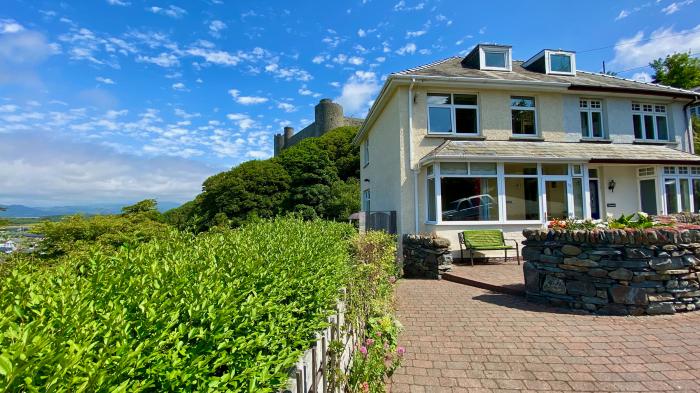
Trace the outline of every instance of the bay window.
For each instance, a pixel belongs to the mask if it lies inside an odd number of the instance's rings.
[[[664,194],[665,214],[672,214],[682,212],[689,212],[700,213],[700,167],[674,166],[666,166],[663,170],[663,190]]]
[[[665,141],[669,140],[669,133],[666,112],[666,106],[658,104],[636,103],[632,103],[633,120],[633,124],[635,139],[640,140],[661,141]]]
[[[535,106],[535,99],[532,97],[524,97],[512,96],[511,101],[512,129],[513,135],[526,136],[534,136],[537,134]]]
[[[458,162],[450,163],[446,162],[440,164],[440,183],[442,207],[442,221],[499,221],[497,167],[496,163],[476,163]]]
[[[427,97],[428,111],[428,132],[431,134],[446,134],[469,135],[475,135],[479,133],[479,128],[477,94],[448,94],[428,93]]]
[[[603,138],[604,136],[602,121],[602,103],[598,100],[580,99],[579,103],[582,137],[587,138]]]

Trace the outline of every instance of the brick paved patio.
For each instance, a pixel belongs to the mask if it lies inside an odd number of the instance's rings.
[[[520,292],[524,295],[524,286],[523,265],[518,265],[516,260],[510,260],[506,262],[469,265],[454,265],[451,272],[444,275],[445,280],[465,283],[462,279],[460,282],[459,278],[463,278],[485,284],[506,289],[508,293],[516,293]],[[476,285],[473,283],[466,283],[469,285]],[[494,289],[486,287],[485,289]]]
[[[490,292],[476,288],[446,281],[402,280],[398,287],[398,315],[405,328],[399,343],[407,348],[405,363],[395,374],[391,392],[473,392],[510,391],[700,391],[700,312],[657,317],[606,317],[589,315],[527,303],[524,298]]]

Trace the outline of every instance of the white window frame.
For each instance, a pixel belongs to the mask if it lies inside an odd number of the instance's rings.
[[[663,214],[675,214],[668,211],[667,199],[665,183],[666,179],[671,179],[675,180],[676,196],[676,203],[682,213],[682,197],[681,180],[688,180],[689,192],[687,196],[689,199],[689,206],[690,212],[696,212],[696,210],[700,210],[700,207],[696,207],[694,201],[694,189],[693,185],[694,181],[700,181],[700,167],[696,167],[683,165],[681,166],[664,166],[661,171],[661,183],[660,183],[662,202],[662,210]],[[682,173],[682,172],[681,168],[685,168],[688,172]]]
[[[427,131],[428,135],[446,135],[458,137],[473,137],[482,135],[481,129],[479,106],[480,96],[476,93],[469,92],[463,93],[452,93],[430,92],[428,94],[432,94],[449,95],[451,104],[427,104]],[[450,111],[451,117],[451,124],[452,132],[432,132],[430,129],[430,108],[448,108],[452,110]],[[461,133],[456,131],[456,109],[476,109],[476,133]],[[454,104],[454,95],[471,95],[476,97],[477,105],[458,105]],[[426,96],[426,102],[427,101],[427,94]]]
[[[426,171],[425,194],[426,195],[425,202],[425,224],[437,224],[439,220],[438,219],[438,213],[440,212],[437,207],[438,201],[437,199],[440,194],[439,184],[438,180],[439,176],[439,165],[430,164],[426,166]],[[433,180],[435,183],[434,187],[435,197],[435,219],[433,220],[430,219],[430,195],[429,197],[430,190],[428,185],[430,180]],[[432,174],[427,170],[432,167]]]
[[[505,71],[512,71],[512,48],[493,46],[480,46],[479,50],[480,62],[480,69],[484,70]],[[496,53],[503,54],[505,59],[505,67],[501,67],[489,66],[486,63],[486,53]]]
[[[584,135],[584,131],[582,128],[581,133],[582,137],[586,139],[606,139],[606,132],[604,124],[603,107],[603,102],[601,99],[589,98],[579,98],[579,113],[586,113],[588,120],[588,129],[587,135]],[[601,136],[593,136],[593,113],[599,113],[601,121]],[[593,103],[597,103],[598,107],[597,108],[593,107]],[[586,106],[582,108],[581,104],[585,102]],[[579,120],[580,123],[580,117]]]
[[[671,129],[668,116],[668,109],[666,104],[642,102],[632,102],[631,106],[632,110],[633,134],[634,132],[634,116],[636,115],[640,116],[641,134],[642,138],[637,138],[636,133],[634,136],[636,141],[659,141],[664,142],[671,141]],[[658,132],[657,117],[664,117],[666,120],[666,127],[667,139],[659,139]],[[645,116],[652,116],[653,120],[653,138],[647,138]],[[663,108],[663,111],[658,111],[659,106]],[[645,110],[648,106],[651,110]]]
[[[547,74],[559,75],[563,75],[576,76],[576,63],[575,54],[571,52],[565,51],[556,51],[546,50],[545,53],[545,58],[546,68]],[[563,55],[569,57],[570,60],[571,70],[570,72],[556,71],[551,70],[551,55]]]
[[[525,96],[513,95],[508,99],[510,99],[511,129],[511,136],[514,138],[521,138],[525,139],[532,138],[539,138],[540,133],[539,128],[538,122],[537,105],[537,98],[534,96]],[[534,122],[535,134],[515,134],[512,126],[513,110],[526,110],[534,112]],[[534,107],[524,107],[516,106],[512,105],[513,98],[531,98],[534,103]]]
[[[446,160],[427,164],[433,166],[433,173],[429,175],[426,170],[425,224],[433,225],[458,226],[502,225],[506,224],[527,225],[537,224],[544,225],[549,224],[545,214],[546,208],[546,188],[545,181],[565,181],[567,188],[567,202],[570,219],[574,217],[575,211],[573,189],[573,178],[582,178],[583,206],[583,219],[590,219],[591,210],[588,183],[589,179],[588,172],[588,165],[582,162],[578,163],[545,162],[541,163],[509,161],[506,163],[515,163],[536,164],[538,173],[530,175],[505,174],[504,166],[505,162],[496,162],[497,166],[496,175],[486,175],[456,174],[442,175],[440,163],[451,162],[467,163],[465,161],[453,160]],[[481,178],[488,177],[497,179],[499,221],[442,221],[442,190],[441,179],[444,177],[471,178]],[[508,220],[505,189],[505,182],[507,178],[538,178],[538,198],[539,218],[535,220]],[[428,219],[429,200],[427,183],[429,179],[435,179],[435,204],[436,220],[432,221]],[[543,175],[542,164],[568,164],[568,175]],[[574,174],[574,166],[580,166],[582,172]],[[484,162],[493,163],[492,159],[468,162]]]

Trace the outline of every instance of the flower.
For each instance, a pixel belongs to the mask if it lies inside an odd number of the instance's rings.
[[[377,330],[376,335],[377,337],[381,337],[382,336],[382,332],[378,331]]]
[[[367,352],[368,352],[366,347],[365,346],[361,346],[359,350],[363,355],[363,356],[367,356]]]
[[[399,346],[397,349],[397,353],[400,357],[404,355],[406,351],[404,347]]]
[[[370,338],[369,337],[366,341],[366,345],[369,347],[370,346],[374,343],[374,340]]]
[[[368,382],[363,382],[361,386],[362,391],[366,393],[369,392],[369,386]]]
[[[394,284],[397,280],[395,276],[391,276],[390,278],[389,276],[389,282],[392,284]]]

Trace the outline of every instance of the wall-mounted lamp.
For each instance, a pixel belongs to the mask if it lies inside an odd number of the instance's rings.
[[[610,180],[608,184],[608,188],[611,192],[615,192],[614,191],[616,185],[616,182],[614,180]]]
[[[366,179],[365,177],[364,182],[369,183],[370,181],[367,177]]]

